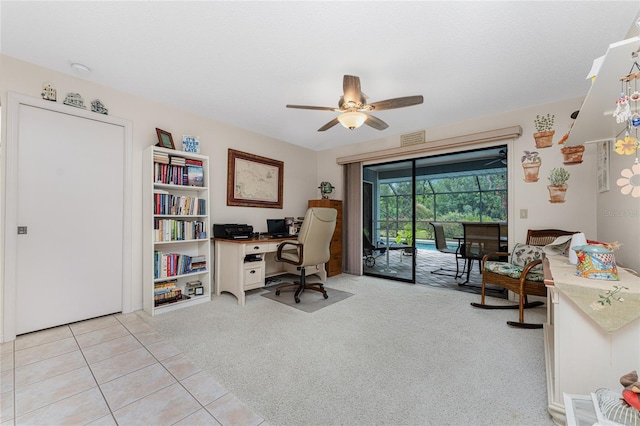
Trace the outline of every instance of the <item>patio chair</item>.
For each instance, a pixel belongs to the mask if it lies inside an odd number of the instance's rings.
[[[455,256],[456,266],[455,275],[447,272],[454,272],[453,270],[441,267],[430,272],[433,274],[451,276],[457,278],[461,277],[464,272],[459,270],[459,266],[458,259],[462,259],[459,246],[454,250],[448,247],[446,242],[443,225],[438,222],[428,222],[434,229],[434,236],[436,249],[440,252],[446,254],[452,254]]]
[[[543,230],[529,230],[526,244],[517,243],[511,253],[503,252],[489,253],[483,256],[481,265],[482,273],[481,303],[471,303],[472,306],[485,309],[519,309],[519,321],[507,321],[508,325],[516,327],[533,329],[542,328],[542,324],[525,323],[524,318],[524,309],[544,305],[542,301],[528,302],[528,295],[546,297],[547,293],[542,268],[543,246],[550,243],[559,236],[571,235],[575,232],[547,229]],[[493,305],[485,304],[485,293],[487,284],[501,287],[517,294],[519,298],[517,305]],[[509,259],[505,261],[490,260],[497,257]]]

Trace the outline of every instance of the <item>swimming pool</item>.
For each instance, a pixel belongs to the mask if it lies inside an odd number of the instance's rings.
[[[415,246],[419,249],[436,251],[435,242],[431,241],[416,241]],[[448,242],[446,246],[452,250],[456,250],[457,248],[457,243],[453,242],[455,243]]]

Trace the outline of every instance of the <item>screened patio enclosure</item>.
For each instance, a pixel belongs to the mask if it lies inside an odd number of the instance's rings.
[[[415,283],[415,256],[419,256],[420,250],[434,250],[434,231],[429,222],[435,221],[443,224],[448,246],[453,249],[457,247],[463,233],[462,222],[507,222],[507,186],[506,146],[389,163],[363,166],[363,270],[364,274],[386,277]]]

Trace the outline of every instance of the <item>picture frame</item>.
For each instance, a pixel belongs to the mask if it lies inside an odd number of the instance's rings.
[[[610,184],[609,180],[610,174],[609,167],[610,169],[610,158],[611,140],[608,139],[597,142],[597,189],[599,193],[605,192],[610,190]]]
[[[234,206],[272,208],[282,209],[283,203],[283,184],[284,162],[240,151],[229,149],[228,154],[227,199],[227,206]]]
[[[175,147],[171,133],[165,131],[158,128],[156,128],[156,131],[158,139],[158,146],[169,149],[175,149]]]

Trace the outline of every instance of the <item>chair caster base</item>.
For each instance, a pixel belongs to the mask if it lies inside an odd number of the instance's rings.
[[[280,290],[276,290],[275,295],[278,296],[280,295]]]
[[[300,303],[300,299],[299,297],[295,297],[295,299],[294,297],[295,303]]]
[[[324,299],[328,299],[328,294],[326,293],[323,294]]]

